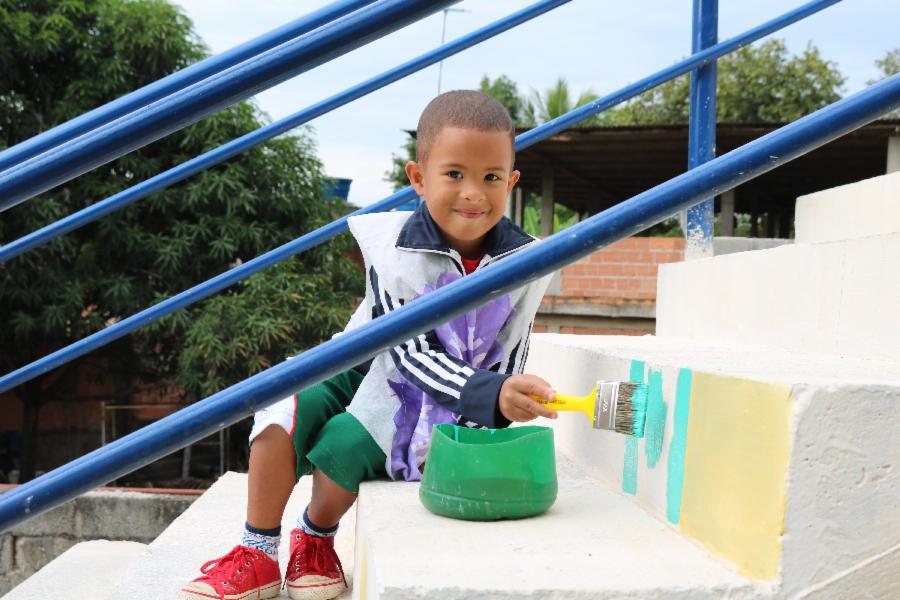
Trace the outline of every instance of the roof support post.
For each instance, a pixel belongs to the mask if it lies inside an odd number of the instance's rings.
[[[900,136],[893,136],[888,138],[887,156],[886,173],[891,173],[900,171]]]
[[[723,193],[720,198],[721,205],[720,212],[720,235],[730,237],[734,235],[734,215],[736,190],[732,189]]]
[[[715,62],[694,70],[691,75],[690,98],[689,150],[688,169],[692,169],[715,158],[716,110],[716,64]],[[711,198],[687,210],[686,218],[682,218],[683,227],[686,238],[685,259],[689,260],[713,255],[712,245],[714,200]],[[692,50],[695,54],[717,43],[718,0],[693,0]]]
[[[516,186],[514,190],[514,207],[512,220],[518,227],[522,228],[524,219],[524,203],[523,192],[521,186]]]
[[[541,211],[541,238],[547,238],[553,234],[554,216],[554,172],[552,168],[546,168],[542,174],[542,189],[541,196],[542,200]]]

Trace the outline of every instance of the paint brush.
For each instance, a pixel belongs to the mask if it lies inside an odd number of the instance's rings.
[[[585,396],[574,396],[556,393],[553,401],[547,401],[536,396],[530,396],[552,410],[559,411],[575,411],[584,413],[590,420],[594,429],[605,429],[636,437],[643,437],[647,406],[648,389],[646,384],[632,382],[598,381],[591,392]]]

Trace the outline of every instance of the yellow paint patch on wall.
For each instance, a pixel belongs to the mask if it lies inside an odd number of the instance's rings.
[[[790,456],[791,388],[787,385],[758,382],[695,372],[690,403],[681,518],[681,527],[685,534],[700,541],[714,552],[736,564],[742,575],[757,579],[772,580],[778,575],[785,510],[787,470]]]
[[[368,600],[368,563],[367,550],[365,540],[362,541],[360,556],[360,575],[359,582],[355,582],[354,585],[358,591],[357,598],[360,600]]]

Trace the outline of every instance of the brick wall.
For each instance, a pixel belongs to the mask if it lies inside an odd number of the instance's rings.
[[[656,278],[659,264],[683,260],[684,238],[632,237],[621,241],[588,256],[562,269],[561,289],[558,296],[565,298],[593,298],[616,299],[628,301],[639,300],[656,300]]]
[[[552,331],[562,333],[632,335],[641,335],[654,332],[657,271],[660,264],[684,260],[684,238],[631,237],[596,252],[562,269],[557,284],[550,289],[544,299],[535,328],[536,332]]]

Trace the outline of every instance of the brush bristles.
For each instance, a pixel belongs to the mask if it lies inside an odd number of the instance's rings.
[[[633,382],[621,382],[618,389],[615,419],[615,431],[621,433],[638,437],[643,437],[647,406],[647,385]]]

